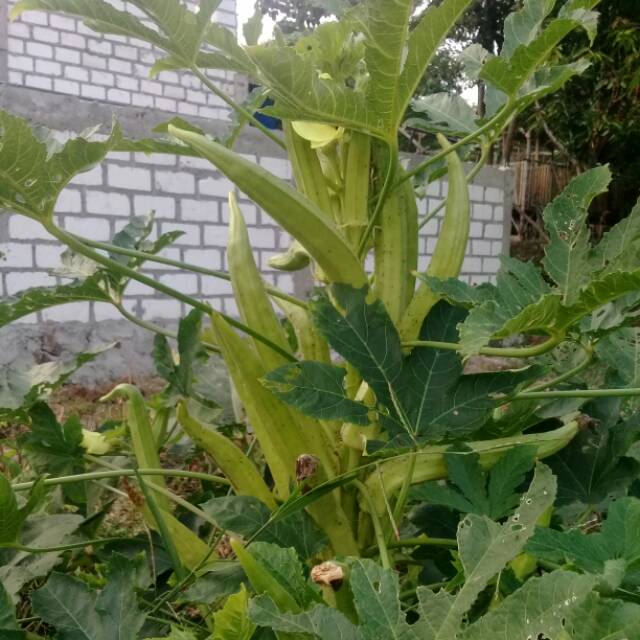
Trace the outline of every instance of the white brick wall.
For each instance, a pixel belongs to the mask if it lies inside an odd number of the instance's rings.
[[[185,233],[173,246],[164,250],[165,256],[213,269],[227,269],[226,252],[229,218],[226,198],[233,185],[203,160],[153,154],[112,153],[102,165],[76,177],[60,197],[55,211],[65,228],[79,235],[105,241],[125,225],[130,215],[143,215],[154,209],[160,233],[181,229]],[[57,266],[61,248],[36,222],[13,215],[9,218],[8,236],[0,248],[5,257],[0,263],[1,295],[11,295],[28,286],[50,284],[56,281],[46,271]],[[498,257],[503,251],[503,218],[505,194],[502,189],[474,184],[469,191],[473,202],[469,252],[463,266],[463,278],[474,284],[493,280],[498,268]],[[269,217],[239,193],[239,201],[247,223],[256,261],[263,272],[265,280],[289,293],[295,292],[292,274],[275,271],[268,266],[267,259],[288,247],[289,236],[272,223]],[[216,308],[232,314],[236,311],[229,282],[217,279],[180,271],[150,262],[145,272],[162,282],[183,292],[211,302]],[[126,306],[142,317],[175,319],[186,312],[183,304],[165,298],[146,286],[134,282],[129,286]],[[421,230],[419,244],[420,255],[419,269],[426,269],[434,249],[443,213],[441,212]],[[419,202],[420,215],[434,210],[447,190],[447,183],[438,182],[429,186],[427,198]],[[255,157],[252,159],[285,179],[290,178],[290,167],[282,158]],[[103,305],[86,305],[88,319],[95,320],[114,317]],[[66,310],[39,315],[40,319],[65,318]],[[74,314],[74,320],[83,317],[84,311]],[[487,196],[499,202],[488,202]]]
[[[229,108],[215,96],[204,90],[200,82],[188,73],[162,72],[154,80],[148,79],[151,66],[163,53],[150,50],[149,45],[125,36],[102,35],[92,31],[72,17],[29,10],[20,19],[9,23],[8,56],[9,83],[22,86],[116,104],[150,107],[171,112],[224,120],[229,120]],[[236,25],[235,0],[224,0],[213,19],[235,31]],[[226,92],[233,94],[235,78],[233,72],[209,71],[208,76]],[[2,0],[13,6],[17,0]],[[118,0],[111,0],[113,4],[118,4]]]

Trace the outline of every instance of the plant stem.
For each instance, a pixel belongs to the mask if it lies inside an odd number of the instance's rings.
[[[205,473],[175,469],[164,469],[112,469],[105,471],[97,471],[80,474],[50,478],[45,478],[42,485],[49,486],[53,486],[98,479],[125,477],[131,477],[137,474],[144,476],[160,476],[193,478],[225,485],[230,485],[230,483],[226,478]],[[22,491],[31,489],[36,482],[24,482],[11,485],[14,491]]]
[[[367,503],[369,508],[369,512],[373,525],[380,558],[383,568],[390,569],[391,565],[388,549],[384,533],[383,528],[376,512],[376,506],[367,488],[361,481],[354,479],[353,483],[360,492]]]
[[[522,392],[509,399],[511,400],[538,399],[577,398],[621,397],[629,397],[640,396],[640,388],[616,388],[612,389],[586,389],[542,391]]]
[[[398,548],[418,546],[437,546],[453,548],[458,548],[457,540],[446,538],[432,538],[426,535],[422,535],[414,538],[407,538],[390,542],[388,545],[389,548]]]
[[[229,106],[248,120],[266,136],[281,148],[286,149],[286,146],[283,140],[266,127],[251,113],[241,105],[236,102],[209,80],[205,74],[194,65],[191,70],[202,83],[213,93],[222,100]]]
[[[87,246],[103,250],[108,252],[141,259],[146,261],[158,263],[217,278],[229,281],[231,280],[230,274],[226,272],[217,270],[212,270],[196,265],[175,260],[161,256],[140,251],[117,246],[110,243],[101,242],[74,235],[75,238]],[[307,308],[307,304],[295,297],[287,294],[270,285],[265,284],[265,288],[270,295],[284,300],[303,308]]]
[[[18,543],[12,543],[0,544],[0,548],[3,548],[35,554],[40,553],[52,553],[98,545],[114,542],[130,541],[132,537],[111,537],[107,538],[80,541],[64,545],[48,547],[43,547],[37,548],[25,546]]]
[[[484,166],[488,157],[489,150],[491,146],[490,143],[483,143],[480,157],[478,161],[467,175],[466,178],[467,183],[470,183]],[[424,216],[424,217],[419,223],[418,229],[421,229],[443,209],[446,205],[447,201],[445,197],[432,212]]]
[[[137,325],[151,332],[176,340],[178,338],[177,333],[173,332],[158,325],[144,320],[128,312],[122,304],[118,303],[114,303],[114,305],[124,318]],[[206,350],[217,353],[220,353],[220,348],[213,344],[202,340],[202,344]]]
[[[154,279],[144,275],[103,255],[87,246],[73,235],[59,228],[52,222],[42,223],[47,231],[57,239],[68,246],[74,251],[106,267],[111,271],[137,281],[199,310],[208,315],[216,313],[231,325],[263,343],[291,362],[295,362],[296,358],[292,354],[275,344],[267,338],[232,317],[213,310],[210,305],[185,294]]]
[[[489,356],[519,358],[527,358],[537,356],[545,353],[551,350],[561,343],[565,337],[561,335],[551,337],[543,343],[531,347],[513,348],[489,347],[484,347],[479,350],[479,354]],[[451,343],[435,341],[427,341],[420,340],[416,341],[402,342],[402,347],[426,347],[446,350],[461,351],[464,347],[457,343]]]
[[[427,167],[437,162],[450,153],[467,144],[473,141],[503,121],[506,122],[512,114],[513,110],[510,99],[499,113],[481,127],[442,151],[427,159],[405,172],[399,180],[394,184],[392,188],[396,188],[405,181],[409,179]]]
[[[417,453],[415,450],[409,457],[407,470],[396,501],[393,512],[393,522],[400,523],[406,504],[416,464],[417,457]]]
[[[538,392],[561,383],[572,378],[589,366],[593,359],[594,355],[594,350],[592,344],[581,345],[585,352],[585,357],[578,365],[564,373],[549,381],[540,383],[529,388],[524,391],[528,393],[533,392]]]

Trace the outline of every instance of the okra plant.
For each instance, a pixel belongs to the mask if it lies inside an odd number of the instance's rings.
[[[259,45],[259,11],[245,28],[246,45],[211,19],[219,1],[201,0],[196,12],[177,0],[129,0],[130,12],[100,0],[20,0],[12,11],[44,10],[72,15],[99,33],[122,35],[150,43],[159,55],[151,73],[174,69],[190,72],[235,110],[237,122],[223,141],[177,118],[162,127],[165,137],[128,140],[117,126],[101,140],[84,134],[59,144],[5,111],[0,114],[0,205],[38,222],[68,248],[57,274],[73,279],[68,285],[28,290],[0,304],[2,326],[43,308],[80,300],[112,303],[125,317],[157,334],[153,355],[167,388],[148,403],[133,385],[118,385],[107,398],[124,397],[129,409],[126,424],[92,435],[75,418],[61,424],[43,400],[76,366],[22,373],[3,388],[4,417],[23,420],[31,429],[17,441],[31,465],[12,474],[26,481],[1,485],[6,514],[0,540],[15,568],[32,552],[64,553],[88,544],[87,537],[66,541],[80,526],[93,530],[78,514],[64,514],[63,535],[45,544],[34,534],[31,516],[50,487],[87,517],[97,512],[94,483],[113,492],[113,478],[128,477],[127,490],[174,575],[154,612],[184,593],[213,639],[264,637],[260,628],[271,627],[278,638],[486,638],[583,637],[584,611],[602,617],[619,610],[606,637],[624,637],[638,611],[606,596],[624,589],[635,558],[627,548],[590,562],[580,556],[571,532],[533,530],[548,523],[558,481],[541,462],[522,501],[517,498],[537,459],[546,458],[559,481],[558,518],[581,505],[587,518],[630,490],[638,466],[630,453],[636,425],[624,421],[638,390],[638,334],[634,325],[640,279],[640,207],[592,246],[585,218],[592,199],[607,189],[611,176],[604,166],[577,177],[544,211],[550,239],[543,268],[504,257],[497,284],[471,287],[458,279],[469,238],[470,212],[468,185],[488,159],[490,147],[516,115],[587,68],[585,59],[558,66],[553,52],[574,30],[595,37],[597,0],[527,0],[506,19],[503,50],[495,56],[473,44],[464,54],[468,77],[486,84],[487,110],[481,118],[458,96],[432,95],[419,100],[420,126],[435,135],[441,151],[406,163],[398,151],[398,130],[429,61],[472,1],[442,0],[411,27],[413,1],[366,0],[292,42],[276,32],[274,41]],[[241,207],[231,192],[227,273],[178,262],[160,255],[177,237],[168,233],[150,242],[153,217],[139,215],[108,244],[71,234],[56,223],[55,202],[67,183],[117,149],[204,157],[294,238],[287,252],[270,260],[273,267],[287,271],[311,268],[317,287],[309,300],[298,299],[264,283],[254,259]],[[33,597],[33,611],[65,637],[102,638],[133,621],[122,637],[138,637],[146,616],[132,601],[121,619],[113,621],[118,582],[124,595],[148,589],[151,580],[142,567],[114,555],[105,571],[109,582],[101,590],[56,574]],[[140,267],[151,261],[231,281],[240,316],[233,318],[144,274]],[[438,242],[426,273],[418,273],[418,231],[430,216],[420,219],[414,187],[446,172],[449,188]],[[192,306],[176,333],[127,313],[122,299],[133,280]],[[214,353],[222,356],[250,428],[250,447],[240,448],[223,425],[207,384]],[[241,129],[251,123],[288,154],[295,185],[280,179],[233,150]],[[162,457],[183,434],[209,455],[222,475],[166,467]],[[206,69],[222,69],[250,76],[262,89],[241,106],[209,80]],[[197,505],[177,495],[166,479],[171,476],[198,479],[211,489]],[[51,611],[55,599],[76,592],[78,609],[93,614],[80,636],[76,617]],[[594,455],[581,440],[590,416],[598,420],[617,402]],[[599,535],[612,537],[638,501],[621,497]],[[466,364],[477,355],[509,358],[506,370],[470,374]],[[599,484],[578,479],[572,495],[566,467],[582,453]],[[282,136],[266,128],[254,114],[259,110],[282,120]],[[16,578],[5,589],[9,603],[29,579]],[[525,346],[505,347],[495,341],[524,334]],[[476,164],[465,168],[460,153],[477,146]],[[611,482],[597,455],[609,446]],[[447,587],[439,593],[425,586],[425,573]],[[566,569],[526,581],[534,572],[566,564]],[[221,610],[212,614],[211,604],[232,593]],[[301,564],[320,563],[307,581]],[[21,507],[15,493],[29,489],[31,497]],[[98,549],[119,540],[90,538]],[[531,618],[513,616],[531,602]]]

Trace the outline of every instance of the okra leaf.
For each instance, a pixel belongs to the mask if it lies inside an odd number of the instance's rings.
[[[309,558],[327,546],[327,539],[322,531],[304,511],[300,511],[280,520],[270,522],[271,511],[259,500],[251,496],[229,496],[214,498],[202,504],[201,508],[215,520],[220,528],[248,538],[256,536],[256,540],[276,544],[282,547],[293,547],[304,558]]]
[[[532,469],[535,460],[536,448],[527,446],[513,448],[506,452],[489,472],[484,472],[479,463],[479,455],[471,451],[450,451],[445,454],[449,481],[446,486],[436,482],[429,482],[415,488],[412,493],[412,497],[417,500],[423,500],[451,508],[461,512],[487,516],[493,520],[498,520],[509,514],[517,505],[521,496],[517,490],[523,483],[526,473]]]
[[[538,527],[526,546],[527,552],[540,559],[563,563],[569,562],[588,573],[601,573],[605,571],[607,561],[622,559],[633,585],[637,583],[637,574],[640,568],[640,538],[637,534],[640,527],[640,499],[626,496],[611,503],[607,516],[599,531],[587,534],[578,529],[563,531],[547,528]]]
[[[227,600],[222,608],[214,614],[214,632],[212,640],[250,640],[256,627],[256,625],[248,618],[248,608],[249,598],[245,587],[243,584],[240,591],[230,596]]]
[[[330,292],[338,308],[332,302],[326,292],[318,292],[311,301],[311,311],[315,324],[333,349],[337,352],[356,368],[374,392],[379,403],[387,407],[394,407],[390,390],[396,382],[402,368],[402,350],[398,333],[382,302],[378,300],[367,302],[367,288],[355,289],[346,285],[331,285]]]
[[[534,532],[535,524],[545,511],[553,504],[557,484],[549,468],[538,463],[529,490],[522,497],[518,510],[502,525],[496,523],[486,517],[473,514],[468,515],[459,524],[457,536],[460,559],[465,573],[465,582],[446,613],[439,615],[438,626],[439,631],[434,636],[439,640],[452,637],[451,633],[459,628],[464,616],[473,605],[478,596],[492,578],[504,568],[506,564],[521,552],[526,542]]]
[[[44,486],[41,481],[37,481],[34,485],[27,501],[22,507],[18,507],[17,500],[10,482],[6,476],[0,474],[0,545],[18,542],[24,522],[31,513],[39,504],[44,494]]]
[[[504,39],[501,51],[501,56],[508,58],[512,56],[518,46],[526,46],[537,36],[543,23],[556,4],[556,0],[526,0],[522,8],[509,14],[505,20],[504,27]]]
[[[323,420],[343,420],[351,423],[365,425],[369,423],[369,408],[364,404],[348,398],[344,386],[345,368],[321,362],[304,361],[298,363],[288,364],[268,373],[262,380],[263,384],[281,400],[295,407],[304,414]]]
[[[209,605],[237,592],[241,585],[246,579],[243,569],[237,561],[225,561],[216,561],[212,566],[207,565],[207,571],[201,575],[196,577],[192,585],[182,593],[182,598],[185,602],[205,604]]]
[[[0,581],[0,636],[8,640],[17,640],[22,638],[26,638],[26,633],[19,630],[16,615],[15,607],[8,593]]]
[[[596,344],[596,352],[599,358],[615,372],[617,377],[621,379],[624,385],[630,387],[640,387],[640,329],[635,327],[623,327],[605,334]]]
[[[61,559],[62,552],[55,552],[36,554],[6,549],[0,549],[0,580],[12,599],[16,601],[18,593],[24,585],[36,579],[47,575]],[[20,542],[26,546],[36,548],[58,546],[75,541],[71,534],[83,523],[83,517],[75,514],[54,514],[42,516],[32,516],[26,520],[22,528]]]
[[[111,558],[108,565],[106,586],[100,591],[94,590],[84,583],[68,575],[53,573],[45,585],[32,594],[33,611],[46,622],[56,628],[59,637],[63,640],[110,640],[116,637],[122,640],[136,640],[138,633],[144,622],[145,615],[137,604],[136,593],[136,580],[143,558],[139,557],[133,560],[114,554]]]
[[[608,166],[602,166],[590,170],[574,178],[564,190],[544,210],[543,217],[550,239],[545,249],[544,267],[549,276],[556,282],[563,304],[570,305],[577,301],[581,289],[589,282],[592,271],[589,232],[586,222],[589,207],[592,201],[597,195],[606,192],[612,176]]]
[[[473,132],[476,128],[474,111],[468,103],[460,96],[443,92],[430,95],[416,99],[411,106],[412,112],[423,113],[427,116],[428,120],[418,117],[411,117],[405,122],[405,126],[428,131],[442,131],[452,134],[467,134]]]
[[[30,407],[36,403],[47,398],[52,392],[64,384],[69,377],[85,364],[92,361],[107,350],[113,347],[115,343],[94,350],[85,352],[71,358],[34,365],[29,368],[23,368],[16,365],[5,366],[0,369],[0,420],[16,419],[24,420]]]
[[[567,617],[566,628],[572,637],[582,640],[600,640],[604,639],[617,640],[640,640],[640,605],[630,602],[625,602],[608,598],[604,599],[595,593],[590,593],[582,603],[572,608]]]
[[[566,618],[580,609],[590,595],[597,583],[597,579],[592,576],[581,575],[568,571],[558,570],[539,577],[531,578],[519,589],[468,627],[460,636],[460,640],[485,640],[489,638],[497,640],[524,640],[541,637],[558,638],[565,632]]]
[[[573,513],[583,512],[589,505],[599,510],[606,509],[606,503],[613,498],[624,496],[631,484],[640,475],[640,463],[629,455],[629,449],[640,435],[640,421],[636,415],[624,421],[618,422],[617,417],[596,426],[590,425],[581,430],[569,444],[551,458],[548,462],[558,480],[558,490],[557,503],[561,514],[565,511]],[[589,407],[585,407],[585,411],[598,417]]]
[[[249,616],[252,621],[259,626],[269,628],[277,632],[296,634],[307,634],[315,639],[336,638],[343,640],[360,640],[356,627],[341,612],[334,608],[319,604],[307,611],[295,614],[280,611],[271,598],[265,594],[251,599],[249,606]]]
[[[41,222],[47,222],[51,220],[56,202],[60,193],[75,175],[87,171],[102,160],[115,143],[121,133],[116,125],[107,139],[101,142],[90,142],[90,133],[82,134],[63,143],[57,142],[50,131],[35,132],[27,121],[0,110],[0,207],[7,210],[29,216]]]

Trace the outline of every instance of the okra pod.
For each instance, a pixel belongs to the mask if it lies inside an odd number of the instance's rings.
[[[184,431],[193,441],[210,455],[228,479],[237,495],[247,495],[256,497],[273,510],[277,506],[274,498],[258,470],[251,460],[228,438],[214,430],[206,427],[190,415],[183,400],[177,407],[177,418]]]
[[[245,223],[234,193],[230,191],[229,196],[230,219],[227,255],[232,287],[242,321],[260,334],[265,336],[283,350],[288,351],[289,347],[283,327],[275,313],[265,287],[259,270],[255,262]],[[285,363],[284,357],[258,340],[254,340],[254,345],[265,367],[270,370],[278,367]]]
[[[170,125],[168,130],[171,134],[197,151],[211,162],[287,231],[303,245],[331,281],[349,284],[355,287],[363,287],[367,282],[366,275],[358,258],[342,237],[336,226],[316,204],[282,180],[236,153],[202,135]]]
[[[462,162],[454,151],[447,155],[448,173],[448,192],[444,218],[441,224],[439,236],[427,270],[428,275],[442,279],[458,277],[467,249],[470,224],[470,207],[468,187]],[[424,320],[433,306],[438,302],[439,298],[423,281],[419,286],[404,315],[400,327],[400,334],[403,341],[412,341],[417,339]],[[450,146],[445,137],[438,133],[438,140],[444,150]]]
[[[447,478],[447,470],[444,453],[449,449],[449,445],[433,445],[421,448],[417,453],[409,453],[380,463],[378,472],[372,473],[365,483],[374,499],[378,515],[382,516],[385,511],[385,498],[380,487],[384,486],[388,500],[398,491],[404,481],[407,470],[407,462],[410,456],[417,455],[416,462],[411,481],[414,484]],[[537,447],[537,457],[542,458],[550,456],[565,447],[578,432],[578,421],[572,421],[558,429],[544,433],[529,434],[497,439],[467,443],[470,448],[479,454],[482,467],[486,469],[490,468],[510,449],[520,445],[532,445]],[[362,508],[367,510],[367,504],[361,504]]]
[[[371,140],[369,136],[363,133],[353,131],[350,135],[346,156],[344,191],[340,228],[352,249],[357,251],[363,233],[367,226],[369,213],[369,188],[371,168]]]

